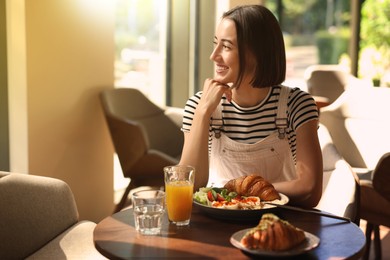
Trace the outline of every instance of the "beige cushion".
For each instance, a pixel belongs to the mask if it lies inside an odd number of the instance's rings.
[[[349,217],[354,220],[357,215],[358,209],[356,189],[357,189],[355,180],[351,168],[344,160],[340,159],[336,164],[336,168],[332,171],[324,171],[323,186],[323,194],[321,199],[319,203],[316,208],[341,216]]]
[[[334,145],[331,137],[329,132],[325,126],[320,124],[320,125],[318,129],[318,134],[322,153],[323,157],[323,168],[324,172],[330,172],[336,169],[336,163],[342,158],[341,156]]]
[[[318,131],[318,135],[322,152],[323,168],[323,191],[321,199],[316,208],[325,211],[341,216],[348,217],[354,221],[358,221],[358,208],[357,199],[359,195],[357,189],[357,183],[351,167],[341,156],[334,145],[328,130],[325,126],[320,124]]]
[[[323,159],[323,193],[320,202],[315,208],[341,216],[347,217],[354,221],[358,222],[359,219],[358,214],[358,198],[359,196],[356,177],[350,166],[342,157],[337,150],[333,143],[329,132],[325,126],[319,125],[318,133]]]
[[[70,260],[74,259],[77,260],[81,259],[86,260],[90,259],[91,260],[106,259],[95,249],[93,241],[93,231],[96,225],[95,223],[88,221],[82,221],[68,229],[46,245],[38,251],[26,259],[66,259]]]

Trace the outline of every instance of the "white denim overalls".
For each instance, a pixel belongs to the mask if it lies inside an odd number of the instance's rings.
[[[278,104],[278,109],[275,123],[278,130],[264,139],[252,144],[241,143],[233,140],[226,136],[221,130],[223,129],[222,110],[222,103],[218,106],[212,117],[212,126],[213,132],[211,148],[208,186],[221,187],[231,179],[250,174],[258,174],[272,183],[287,180],[291,180],[296,178],[296,173],[295,166],[286,134],[287,124],[287,114],[286,116],[288,96],[290,88],[282,86]]]

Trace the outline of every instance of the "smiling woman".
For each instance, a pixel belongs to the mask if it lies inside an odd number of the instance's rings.
[[[190,98],[185,107],[183,122],[185,141],[180,163],[194,166],[197,170],[195,189],[207,186],[221,187],[231,180],[255,173],[274,185],[279,192],[284,193],[290,198],[292,203],[306,207],[316,206],[321,195],[322,173],[322,158],[317,136],[318,112],[313,98],[307,93],[296,88],[290,88],[282,85],[285,79],[286,67],[286,60],[283,36],[277,20],[270,10],[260,5],[241,5],[224,13],[215,31],[214,49],[210,56],[215,66],[214,77],[205,79],[203,89]],[[228,84],[235,86],[231,89]]]

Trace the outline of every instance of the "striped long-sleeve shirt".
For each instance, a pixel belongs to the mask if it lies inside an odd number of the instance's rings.
[[[276,131],[275,119],[277,112],[277,108],[281,87],[279,86],[273,86],[266,98],[258,105],[251,107],[241,107],[233,101],[230,104],[224,96],[222,102],[222,115],[224,127],[223,132],[230,138],[236,141],[249,144],[258,142]],[[318,120],[318,112],[316,104],[313,98],[307,93],[297,88],[292,88],[289,94],[287,108],[287,118],[288,122],[287,135],[294,162],[296,159],[296,132],[299,127],[305,123],[312,120]],[[182,131],[190,131],[194,114],[201,97],[202,90],[190,98],[186,104],[184,113]],[[209,147],[211,147],[212,130],[210,124],[209,139]]]

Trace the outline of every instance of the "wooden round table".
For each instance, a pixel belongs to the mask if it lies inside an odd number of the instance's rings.
[[[94,240],[95,246],[100,253],[110,259],[127,259],[143,257],[150,258],[186,258],[190,257],[201,259],[213,258],[230,259],[248,259],[249,257],[230,243],[230,238],[232,234],[240,230],[256,226],[257,222],[219,220],[206,215],[195,205],[193,211],[190,225],[186,227],[177,227],[168,221],[165,214],[161,234],[157,236],[145,236],[138,234],[134,227],[133,211],[131,208],[117,213],[104,219],[94,228]],[[274,213],[296,226],[319,237],[321,242],[318,247],[311,251],[291,258],[296,259],[359,259],[363,254],[365,243],[365,236],[358,226],[350,222],[312,214],[283,209],[277,209]]]

